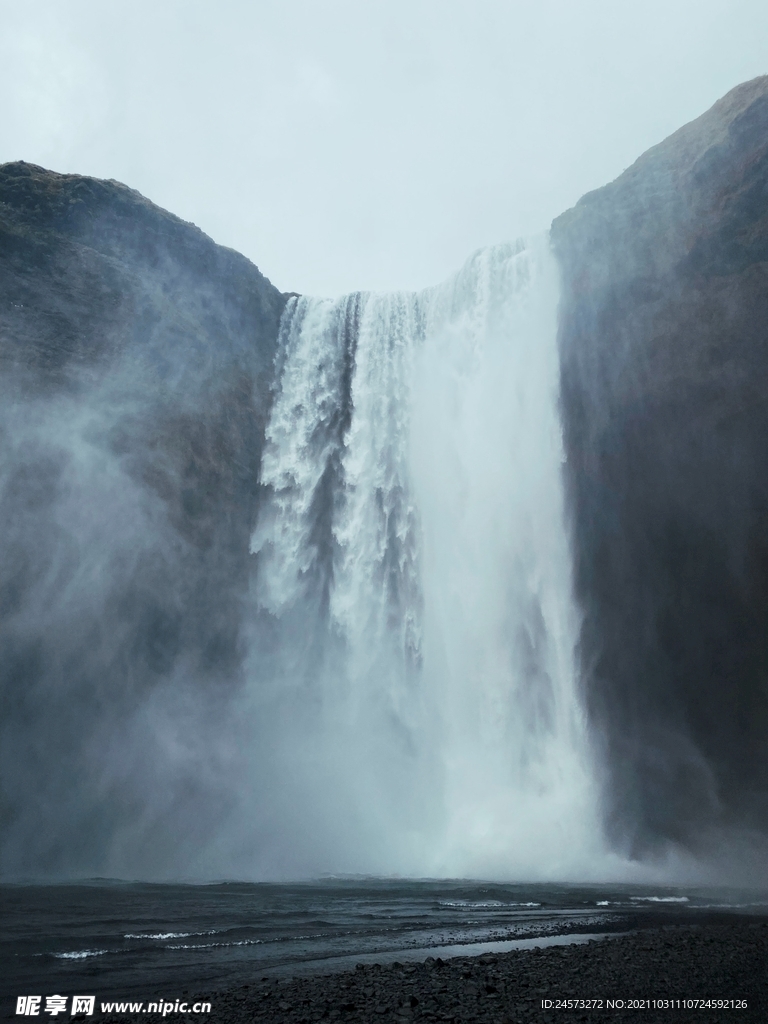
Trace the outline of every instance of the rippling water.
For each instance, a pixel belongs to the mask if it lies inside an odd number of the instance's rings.
[[[633,927],[640,913],[696,915],[711,908],[768,913],[768,899],[763,895],[728,890],[659,888],[646,885],[598,885],[506,884],[460,881],[411,881],[364,879],[326,879],[316,882],[286,885],[240,883],[198,884],[149,884],[98,880],[77,884],[0,886],[0,985],[6,1014],[16,994],[91,993],[106,995],[164,993],[168,996],[244,983],[268,974],[332,969],[357,959],[391,959],[447,955],[465,943],[480,953],[487,945],[558,935],[609,932]]]

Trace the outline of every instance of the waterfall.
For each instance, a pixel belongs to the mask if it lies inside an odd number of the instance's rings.
[[[563,449],[558,412],[557,271],[545,237],[481,250],[449,281],[420,293],[356,294],[337,300],[291,298],[282,318],[273,409],[261,469],[262,500],[250,547],[254,557],[249,693],[259,725],[253,772],[272,793],[256,798],[254,814],[267,863],[289,862],[304,870],[521,877],[590,876],[600,852],[598,814],[573,659],[578,620],[573,602],[562,490]]]

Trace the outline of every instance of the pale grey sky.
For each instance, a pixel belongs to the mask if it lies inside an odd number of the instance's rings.
[[[0,161],[23,159],[58,170],[118,179],[251,258],[280,289],[331,295],[355,289],[417,288],[442,280],[480,246],[541,230],[585,192],[612,179],[647,148],[702,112],[733,85],[768,71],[768,4],[761,0],[508,0],[133,0],[0,0]]]

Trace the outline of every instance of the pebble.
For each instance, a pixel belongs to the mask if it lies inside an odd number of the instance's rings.
[[[760,919],[750,923],[664,927],[586,943],[446,960],[430,957],[418,964],[358,964],[354,970],[341,973],[262,980],[261,985],[203,994],[212,1002],[212,1013],[203,1017],[174,1015],[173,1022],[194,1021],[198,1024],[257,1024],[321,1024],[325,1021],[366,1024],[371,1021],[448,1022],[454,1024],[524,1024],[528,1021],[589,1024],[596,1022],[700,1024],[768,1023],[768,923]],[[686,1007],[681,1000],[746,1000],[746,1008]],[[656,1000],[658,1004],[635,1008],[625,1005],[631,1000]],[[606,1006],[609,999],[626,1001],[623,1008]],[[580,1000],[564,1009],[557,1000]],[[666,1007],[658,1005],[659,999],[672,1002]],[[588,1000],[603,1000],[601,1005],[590,1005]]]

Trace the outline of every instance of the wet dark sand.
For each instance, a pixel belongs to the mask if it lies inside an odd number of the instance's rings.
[[[187,1019],[173,1013],[168,1019],[219,1022],[257,1021],[278,1024],[327,1021],[354,1022],[392,1021],[497,1022],[643,1021],[698,1022],[750,1021],[768,1024],[768,918],[721,916],[690,925],[644,921],[636,932],[585,943],[470,957],[437,958],[418,963],[358,964],[353,970],[288,978],[254,978],[250,984],[222,992],[210,992],[212,1014]],[[710,1001],[710,1005],[686,1006],[685,1000]],[[558,1006],[558,1000],[578,1000],[569,1007]],[[711,1005],[714,1000],[726,1001],[727,1005]]]

